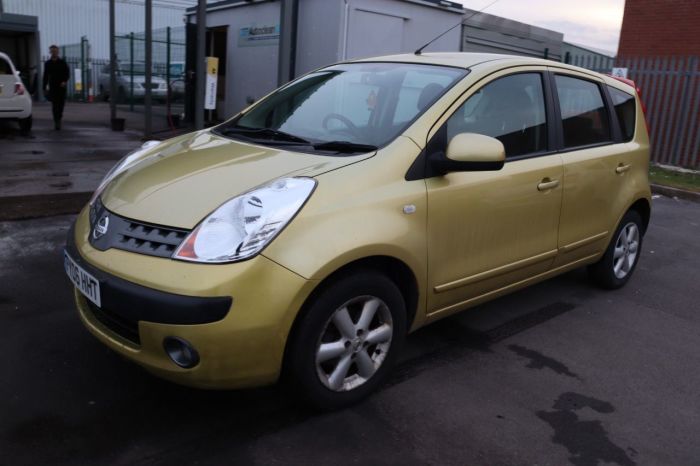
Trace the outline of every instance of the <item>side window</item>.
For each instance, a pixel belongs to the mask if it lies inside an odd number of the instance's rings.
[[[402,83],[399,91],[398,100],[393,120],[394,126],[400,126],[414,119],[417,113],[426,110],[428,106],[434,102],[454,80],[453,76],[433,71],[417,70],[407,71]]]
[[[8,75],[12,74],[12,69],[9,63],[5,60],[1,58],[0,59],[0,75]]]
[[[608,86],[608,88],[614,107],[615,111],[621,130],[624,142],[630,141],[633,138],[635,130],[636,114],[636,102],[634,96],[615,88]]]
[[[477,133],[493,137],[501,141],[505,147],[506,157],[511,157],[544,151],[547,149],[546,115],[541,73],[520,73],[500,78],[489,83],[467,99],[464,103],[447,121],[447,137],[448,142],[457,134],[465,132]]]
[[[611,141],[611,135],[606,107],[599,86],[594,82],[568,76],[556,75],[555,80],[557,93],[561,110],[564,144],[564,148],[570,148]]]

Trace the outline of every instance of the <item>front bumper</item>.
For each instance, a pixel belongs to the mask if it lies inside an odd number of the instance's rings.
[[[102,313],[75,289],[75,298],[81,319],[86,327],[104,344],[159,376],[181,384],[205,388],[235,388],[264,385],[276,381],[280,373],[287,337],[297,312],[316,284],[261,256],[241,263],[221,265],[196,264],[149,256],[114,249],[100,251],[92,247],[87,240],[88,230],[87,209],[83,210],[68,238],[67,249],[70,256],[99,280],[102,294]],[[179,337],[192,344],[200,356],[200,363],[191,369],[180,368],[170,359],[163,348],[165,337]],[[132,325],[133,335],[118,325]]]

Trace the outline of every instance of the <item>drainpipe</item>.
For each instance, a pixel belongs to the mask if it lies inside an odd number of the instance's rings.
[[[195,129],[199,130],[204,128],[204,109],[206,72],[205,67],[205,60],[206,48],[205,44],[206,36],[206,0],[198,0],[198,5],[196,18],[197,36],[197,41],[195,77],[196,88],[195,93],[195,106],[194,110],[195,116]]]
[[[281,86],[295,78],[295,68],[297,44],[298,16],[298,0],[281,0],[280,5],[280,38],[278,52],[278,86]]]
[[[342,42],[342,47],[341,61],[347,60],[348,37],[349,35],[349,15],[350,9],[349,0],[344,0],[345,5],[344,10],[345,11],[344,16],[344,20]]]

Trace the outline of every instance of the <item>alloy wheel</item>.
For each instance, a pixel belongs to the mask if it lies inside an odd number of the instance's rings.
[[[336,309],[325,325],[318,342],[315,356],[318,377],[325,386],[332,391],[341,392],[352,390],[363,384],[373,376],[383,363],[390,348],[393,334],[393,323],[391,313],[387,305],[380,298],[373,296],[360,296],[349,301]]]
[[[639,250],[640,238],[639,228],[635,223],[630,222],[621,229],[616,242],[613,257],[613,267],[615,275],[618,279],[623,279],[630,273],[637,259]]]

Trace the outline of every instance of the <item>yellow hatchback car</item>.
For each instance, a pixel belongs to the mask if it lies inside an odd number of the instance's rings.
[[[431,322],[578,267],[588,266],[595,283],[614,289],[627,283],[638,261],[650,214],[648,135],[638,93],[628,83],[579,68],[545,60],[491,54],[431,53],[351,61],[316,70],[282,87],[219,126],[161,142],[148,143],[112,168],[70,230],[65,253],[65,268],[75,286],[75,298],[83,324],[104,344],[163,378],[200,388],[233,388],[273,384],[284,373],[301,394],[318,407],[333,408],[355,402],[377,388],[396,359],[407,333]]]

